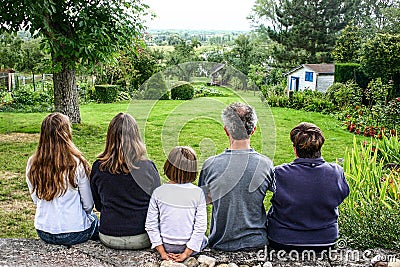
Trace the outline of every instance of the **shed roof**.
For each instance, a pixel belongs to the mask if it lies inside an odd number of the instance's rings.
[[[328,74],[334,74],[335,66],[334,64],[304,64],[304,66],[314,71],[314,72]]]
[[[290,74],[302,68],[306,67],[317,73],[322,74],[334,74],[335,65],[333,64],[303,64],[295,68],[284,74],[285,76]]]

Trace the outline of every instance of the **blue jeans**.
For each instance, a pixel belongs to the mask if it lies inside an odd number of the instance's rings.
[[[39,237],[45,242],[50,244],[70,246],[88,241],[90,239],[95,240],[99,240],[99,220],[95,214],[89,214],[88,216],[92,217],[93,221],[90,227],[83,231],[79,232],[75,232],[55,234],[48,233],[40,230],[36,229]]]

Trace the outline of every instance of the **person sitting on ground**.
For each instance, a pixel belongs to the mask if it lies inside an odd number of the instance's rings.
[[[100,212],[100,240],[105,246],[116,249],[138,249],[149,248],[151,244],[145,229],[145,222],[148,207],[151,195],[154,189],[160,185],[160,177],[156,168],[153,162],[145,157],[146,153],[146,149],[141,139],[138,127],[135,120],[131,115],[124,113],[119,113],[110,122],[107,134],[105,148],[103,152],[98,155],[98,160],[93,163],[91,175],[91,187],[95,204],[95,208]]]
[[[148,233],[152,244],[152,248],[156,248],[163,260],[172,260],[180,263],[190,256],[200,252],[207,244],[207,238],[204,236],[207,229],[207,214],[205,197],[203,191],[198,187],[191,183],[196,180],[197,174],[197,162],[196,155],[193,149],[189,147],[178,146],[171,151],[164,165],[164,172],[170,181],[155,190],[151,198],[146,221],[146,230]]]
[[[250,147],[250,138],[256,129],[257,119],[256,113],[251,106],[240,103],[234,103],[223,109],[222,118],[224,125],[224,130],[229,139],[230,145],[223,153],[209,158],[204,163],[201,171],[198,185],[203,188],[207,197],[207,202],[212,204],[212,216],[210,228],[209,245],[212,249],[227,251],[235,251],[243,249],[253,249],[264,248],[267,242],[267,234],[266,227],[267,217],[263,202],[266,195],[267,190],[274,191],[273,163],[269,158],[258,153]]]
[[[91,239],[98,240],[98,217],[92,212],[93,206],[93,201],[88,177],[90,170],[89,164],[72,142],[72,133],[69,118],[65,115],[56,112],[49,115],[43,120],[41,127],[39,143],[35,153],[29,158],[26,169],[26,179],[33,201],[36,206],[36,211],[34,224],[38,235],[46,243],[70,246],[76,244],[85,242]]]
[[[276,250],[296,251],[311,250],[320,251],[327,250],[334,245],[338,235],[338,207],[349,194],[349,188],[342,167],[335,163],[328,163],[321,157],[321,149],[325,139],[321,130],[314,124],[303,122],[292,129],[290,135],[296,159],[292,163],[280,165],[275,168],[276,190],[271,200],[272,205],[268,213],[268,231],[269,247]]]

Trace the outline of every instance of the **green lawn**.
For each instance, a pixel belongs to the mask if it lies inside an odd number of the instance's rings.
[[[252,138],[252,146],[258,151],[271,157],[276,165],[292,161],[294,157],[289,135],[291,129],[300,122],[307,121],[319,125],[327,138],[323,150],[323,156],[328,161],[334,161],[338,158],[342,158],[347,147],[352,146],[353,135],[342,129],[339,123],[335,118],[317,113],[309,113],[302,111],[279,108],[270,109],[261,102],[258,95],[254,96],[252,92],[238,94],[230,97],[200,98],[188,101],[180,101],[166,100],[157,102],[146,100],[109,104],[87,104],[81,106],[82,124],[73,126],[73,138],[75,143],[91,164],[96,159],[96,155],[102,151],[109,121],[119,112],[129,112],[137,120],[148,150],[148,157],[154,161],[160,173],[167,154],[174,145],[187,145],[193,147],[196,151],[200,160],[200,167],[204,160],[210,156],[223,151],[230,144],[224,132],[221,120],[221,110],[228,104],[235,101],[245,101],[255,107],[259,118],[259,123],[256,132]],[[33,225],[34,208],[31,202],[25,182],[24,174],[26,161],[36,148],[41,121],[48,114],[42,113],[0,113],[0,237],[36,237]]]

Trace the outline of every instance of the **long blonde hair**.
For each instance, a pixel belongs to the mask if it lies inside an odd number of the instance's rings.
[[[100,170],[102,171],[106,170],[113,174],[117,174],[121,173],[128,174],[131,169],[136,169],[135,162],[145,159],[146,149],[144,144],[141,139],[139,130],[136,121],[130,114],[120,112],[110,122],[107,134],[105,148],[103,152],[97,156],[102,163],[100,165]]]
[[[73,143],[69,118],[65,115],[56,112],[47,116],[42,122],[39,142],[36,151],[30,161],[30,167],[28,177],[38,198],[49,201],[64,194],[68,189],[68,183],[76,189],[75,173],[78,165],[83,164],[87,176],[89,176],[90,168],[88,163]]]

